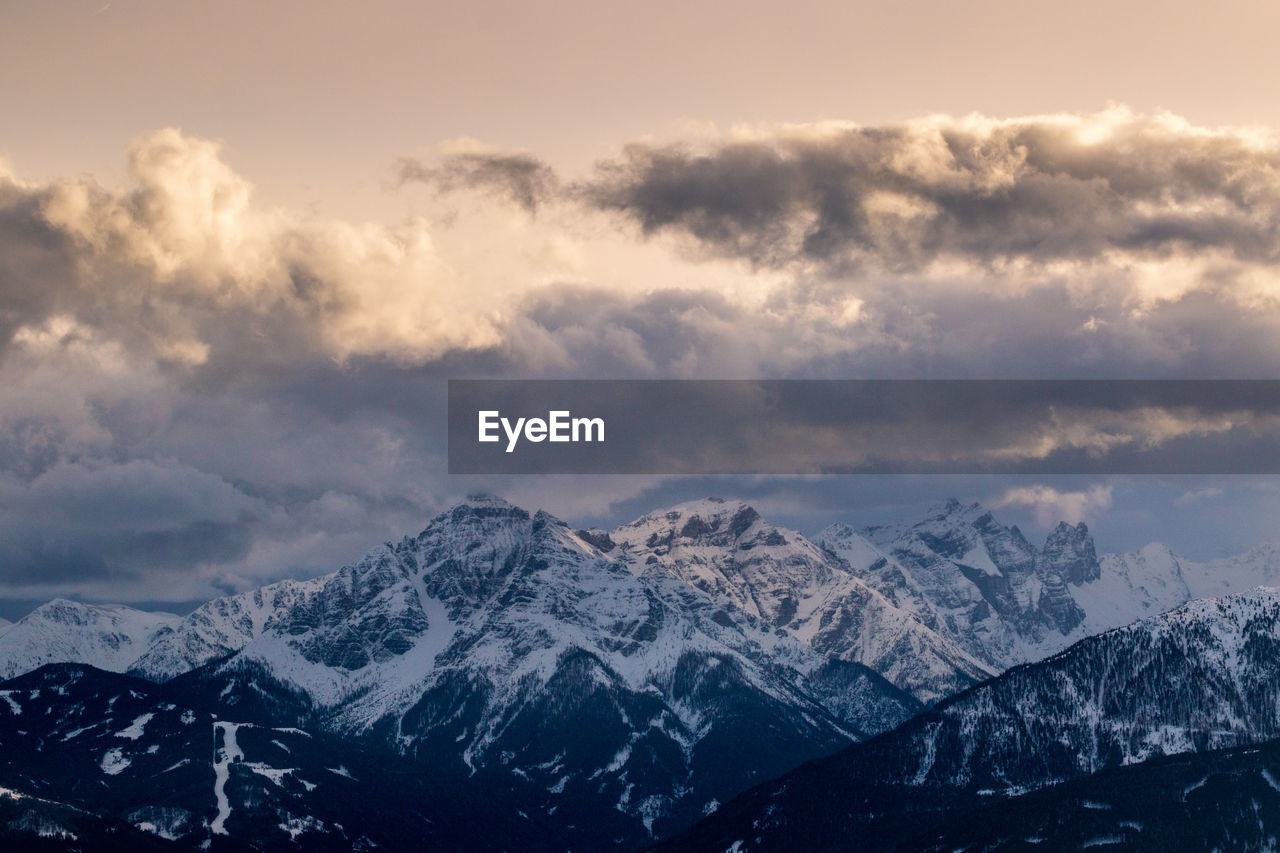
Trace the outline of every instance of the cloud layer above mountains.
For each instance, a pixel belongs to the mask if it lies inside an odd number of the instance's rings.
[[[895,126],[863,127],[840,123],[752,127],[669,142],[633,142],[586,174],[563,174],[531,153],[495,151],[465,140],[395,166],[398,190],[422,203],[422,216],[390,225],[263,208],[216,143],[167,128],[136,140],[123,187],[84,177],[36,183],[0,168],[0,542],[4,542],[0,592],[155,590],[160,577],[178,599],[338,563],[373,541],[411,529],[442,502],[471,486],[444,478],[442,379],[453,376],[606,377],[1268,377],[1280,374],[1280,139],[1270,130],[1198,127],[1177,117],[1136,115],[1119,108],[1092,115],[1017,118],[931,117]],[[589,486],[544,485],[548,508],[592,514],[653,484],[601,480]],[[1081,517],[1120,500],[1065,501],[1053,491],[1008,492],[1010,506],[1058,505]]]

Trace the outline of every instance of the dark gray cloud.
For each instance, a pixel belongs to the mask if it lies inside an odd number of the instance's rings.
[[[64,303],[67,290],[77,278],[73,240],[65,233],[47,223],[39,213],[45,198],[43,193],[35,192],[9,181],[0,172],[0,355],[16,331],[26,324],[46,318]]]
[[[1012,260],[1093,260],[1112,251],[1149,255],[1219,250],[1241,261],[1271,263],[1277,258],[1277,226],[1280,221],[1280,151],[1244,134],[1198,133],[1167,120],[1117,117],[1086,122],[1029,119],[998,123],[935,122],[811,133],[781,131],[771,138],[726,142],[699,151],[686,146],[631,145],[622,159],[601,164],[597,177],[577,187],[587,202],[635,221],[647,235],[667,231],[689,236],[706,249],[772,268],[813,262],[831,267],[871,263],[890,270],[916,270],[939,258],[958,257],[984,263]]]
[[[1272,263],[1277,259],[1280,210],[1280,151],[1273,140],[1237,130],[1205,131],[1168,116],[1139,117],[1117,110],[1087,117],[1042,117],[1004,121],[942,118],[880,127],[798,126],[703,144],[630,144],[618,159],[601,161],[590,178],[559,184],[550,166],[530,156],[471,152],[446,158],[435,168],[410,159],[400,163],[401,180],[422,180],[447,190],[465,187],[500,190],[529,211],[557,195],[624,216],[646,235],[669,233],[688,238],[705,251],[771,268],[818,264],[832,271],[873,267],[898,272],[916,271],[941,258],[960,258],[983,264],[1007,261],[1097,260],[1109,252],[1153,256],[1217,250],[1243,262]]]
[[[3,545],[4,584],[9,585],[55,585],[73,580],[81,584],[140,582],[148,572],[180,565],[194,568],[244,557],[250,545],[251,523],[265,508],[223,479],[179,463],[137,460],[116,464],[102,460],[85,463],[61,461],[29,481],[6,475],[0,482],[0,541]]]
[[[399,183],[419,182],[431,185],[443,192],[469,189],[495,193],[516,204],[531,214],[536,212],[539,205],[553,197],[560,189],[559,179],[552,167],[532,155],[482,152],[469,152],[450,155],[438,167],[431,167],[414,158],[403,158],[396,164]]]
[[[660,289],[634,298],[600,287],[568,286],[546,288],[524,301],[500,348],[453,359],[452,364],[497,375],[622,378],[1267,378],[1280,374],[1280,312],[1270,309],[1244,310],[1230,294],[1201,291],[1135,311],[1121,286],[1079,299],[1070,283],[1049,281],[1013,297],[920,279],[902,284],[878,282],[861,290],[857,320],[844,319],[848,298],[840,285],[795,286],[756,311],[714,291]],[[460,368],[452,376],[476,375]]]

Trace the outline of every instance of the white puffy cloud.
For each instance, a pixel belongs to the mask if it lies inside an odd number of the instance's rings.
[[[0,175],[0,199],[10,220],[6,245],[25,239],[21,229],[43,233],[52,247],[48,261],[0,278],[6,300],[23,288],[39,287],[49,295],[42,314],[22,318],[35,327],[57,313],[99,328],[135,346],[146,344],[162,359],[190,366],[255,350],[267,361],[301,355],[342,360],[355,356],[380,356],[417,361],[434,358],[449,350],[493,346],[499,341],[505,293],[525,282],[502,283],[486,270],[457,269],[438,249],[428,222],[418,217],[392,226],[353,223],[261,208],[254,204],[251,185],[223,160],[219,144],[166,129],[139,139],[129,153],[130,187],[113,191],[87,178],[30,185]]]

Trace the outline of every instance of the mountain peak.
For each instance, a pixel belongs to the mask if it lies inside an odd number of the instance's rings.
[[[712,497],[678,504],[667,509],[655,511],[619,528],[612,536],[616,541],[643,541],[648,548],[669,545],[677,540],[706,541],[713,539],[721,544],[737,541],[758,525],[763,525],[768,531],[769,544],[781,544],[786,535],[765,524],[759,513],[746,502]]]
[[[650,515],[678,513],[687,516],[696,515],[705,518],[716,518],[731,517],[744,511],[757,512],[747,502],[737,499],[728,499],[713,496],[697,500],[687,501],[673,506],[664,511],[655,512]]]
[[[1096,580],[1100,577],[1101,569],[1093,539],[1086,525],[1082,522],[1073,527],[1063,520],[1049,534],[1042,552],[1045,562],[1057,570],[1065,580],[1077,586],[1086,582]]]
[[[61,610],[77,610],[88,609],[90,605],[77,601],[60,597],[56,597],[46,602],[35,608],[32,612],[41,612]]]
[[[943,502],[932,505],[927,512],[925,520],[929,522],[938,521],[952,521],[960,523],[969,523],[990,513],[988,509],[976,501],[966,504],[956,498],[952,497]]]
[[[452,526],[491,522],[528,522],[531,514],[526,510],[510,503],[504,499],[487,493],[475,493],[434,517],[418,538],[420,539],[430,534],[433,529],[443,526]]]
[[[1176,556],[1170,548],[1165,543],[1154,541],[1148,543],[1140,548],[1138,553],[1148,558],[1152,557],[1173,558]]]
[[[490,492],[479,490],[468,493],[467,498],[460,503],[481,505],[484,504],[492,504],[509,505],[509,502],[500,496]]]
[[[143,611],[123,605],[107,605],[89,604],[58,598],[45,603],[5,630],[0,648],[0,679],[32,670],[45,663],[71,661],[87,663],[104,670],[123,671],[144,651],[158,634],[181,621],[176,615]]]
[[[468,511],[482,514],[491,513],[510,513],[514,511],[528,515],[527,511],[494,494],[482,492],[476,492],[470,494],[463,500],[451,507],[447,514],[454,514],[460,511],[466,512]]]
[[[178,616],[167,613],[144,611],[121,604],[93,604],[62,598],[55,598],[40,605],[28,614],[25,620],[42,620],[57,623],[75,624],[80,625],[104,621],[115,622],[134,620],[152,621],[177,620]]]

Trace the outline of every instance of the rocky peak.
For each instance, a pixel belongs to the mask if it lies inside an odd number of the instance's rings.
[[[887,568],[890,564],[885,555],[869,540],[849,525],[844,523],[835,523],[822,530],[813,540],[819,545],[850,564],[858,574],[873,572]]]
[[[923,520],[914,524],[900,524],[871,527],[865,531],[869,539],[882,548],[916,555],[930,561],[938,557],[984,575],[1009,577],[1030,575],[1035,568],[1037,552],[1018,529],[1003,526],[988,509],[976,502],[966,505],[952,498],[931,508]]]
[[[609,537],[617,546],[610,554],[638,573],[654,571],[668,573],[705,592],[728,596],[736,605],[778,627],[791,624],[801,600],[817,586],[831,581],[840,564],[834,557],[795,532],[768,524],[754,508],[744,502],[710,498],[677,505],[645,516],[612,532]]]
[[[1074,527],[1064,522],[1060,522],[1048,536],[1042,554],[1043,561],[1057,570],[1066,581],[1077,586],[1099,578],[1101,569],[1092,537],[1085,523],[1081,522]]]
[[[788,541],[787,532],[767,524],[753,507],[742,501],[730,501],[713,497],[702,500],[683,503],[666,510],[651,513],[614,531],[612,537],[613,542],[624,542],[631,546],[659,551],[675,547],[703,546],[747,550],[758,545],[785,545]]]
[[[608,532],[600,528],[593,528],[589,529],[581,529],[576,531],[576,535],[596,548],[601,552],[607,554],[615,548],[617,543],[615,543]]]
[[[926,521],[950,521],[954,523],[975,526],[980,526],[991,522],[993,517],[990,511],[978,502],[965,504],[953,497],[947,499],[943,502],[932,506],[926,515]]]
[[[529,513],[525,510],[516,506],[497,496],[484,493],[474,493],[431,521],[431,525],[437,525],[447,519],[452,525],[482,522],[486,520],[503,521],[528,521]]]

